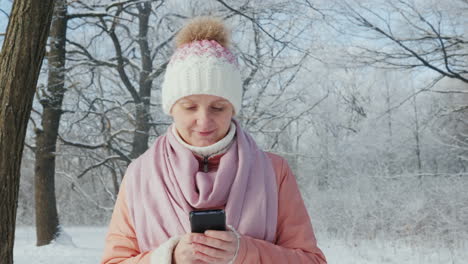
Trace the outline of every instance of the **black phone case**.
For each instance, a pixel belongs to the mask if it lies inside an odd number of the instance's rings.
[[[226,230],[225,221],[225,214],[224,210],[205,210],[203,211],[194,211],[190,212],[190,216],[191,228],[192,232],[197,233],[203,233],[207,230],[219,230],[224,231]]]

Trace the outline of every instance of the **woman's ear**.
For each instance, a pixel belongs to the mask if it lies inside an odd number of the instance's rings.
[[[235,114],[235,108],[231,102],[229,102],[232,109],[232,116],[235,116],[236,112]]]
[[[169,111],[169,115],[173,118],[173,112],[174,104],[173,104],[170,109]]]

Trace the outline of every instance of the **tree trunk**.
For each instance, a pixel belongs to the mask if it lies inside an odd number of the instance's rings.
[[[385,157],[388,162],[387,163],[388,168],[386,172],[391,175],[402,173],[398,171],[396,167],[395,156],[393,144],[393,138],[392,107],[391,96],[390,85],[388,80],[389,78],[388,73],[385,73],[385,85],[386,91],[385,98],[386,102],[387,122],[388,132],[386,152]]]
[[[0,57],[0,260],[6,264],[13,263],[13,250],[20,175],[20,168],[25,136],[38,77],[44,55],[45,47],[53,11],[54,0],[35,1],[15,0],[13,5]]]
[[[62,109],[62,103],[65,91],[64,87],[65,75],[65,54],[67,19],[67,7],[64,0],[58,0],[56,3],[50,33],[50,50],[47,55],[48,63],[48,86],[43,98],[39,101],[43,107],[42,122],[42,130],[36,129],[35,194],[35,206],[36,222],[37,246],[47,245],[59,234],[59,225],[55,193],[55,158],[56,144]]]
[[[415,152],[417,160],[417,168],[420,180],[421,178],[422,166],[421,157],[421,153],[420,134],[420,129],[418,113],[416,98],[416,95],[413,96],[413,102],[414,118],[415,125],[414,129],[415,145]]]
[[[150,124],[149,126],[150,101],[152,81],[148,79],[149,74],[152,72],[153,68],[151,56],[151,52],[149,48],[148,40],[149,18],[151,14],[151,2],[146,2],[137,5],[139,13],[139,28],[138,43],[140,48],[141,58],[141,70],[139,78],[139,97],[141,98],[141,102],[136,105],[136,127],[133,140],[131,156],[133,159],[137,157],[147,150],[148,146]]]

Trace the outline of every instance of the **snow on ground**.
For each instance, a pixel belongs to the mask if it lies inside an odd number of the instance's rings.
[[[64,227],[65,231],[71,238],[73,245],[65,239],[59,239],[55,244],[46,246],[39,247],[35,247],[36,239],[35,227],[17,227],[15,234],[14,259],[14,264],[94,264],[99,263],[102,254],[107,227]]]
[[[363,241],[356,243],[347,243],[341,240],[333,239],[328,240],[319,238],[320,247],[324,252],[330,264],[400,264],[405,263],[412,264],[464,264],[468,263],[468,241],[457,250],[448,247],[432,246],[422,247],[419,243],[411,246],[401,242],[385,242],[381,240]],[[69,235],[60,239],[55,244],[41,247],[35,247],[35,231],[34,227],[17,227],[14,254],[14,264],[86,264],[99,263],[104,244],[104,239],[107,227],[65,227],[65,232]]]
[[[385,242],[378,240],[363,241],[351,244],[340,240],[330,240],[321,242],[319,246],[324,252],[330,264],[468,264],[468,246],[464,249],[452,250],[448,248],[435,247],[431,246],[424,247],[419,244],[415,245],[409,245],[398,242]]]

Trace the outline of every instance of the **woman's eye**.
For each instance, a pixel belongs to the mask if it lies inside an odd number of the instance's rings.
[[[211,108],[215,111],[222,111],[225,109],[221,107],[213,107]]]
[[[194,106],[189,106],[184,108],[187,110],[194,110],[197,108]]]

